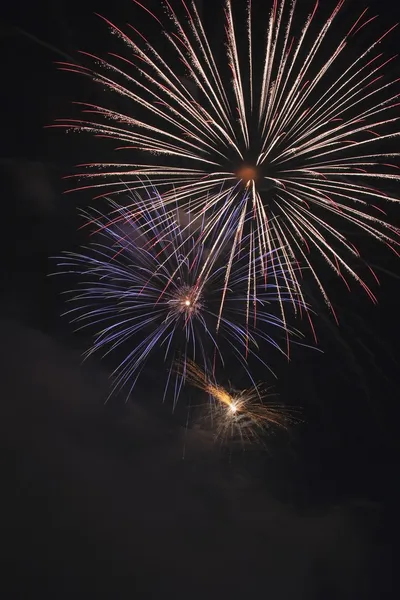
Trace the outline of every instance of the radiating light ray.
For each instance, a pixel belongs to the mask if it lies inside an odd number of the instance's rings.
[[[86,356],[99,351],[105,354],[116,353],[120,361],[113,374],[114,381],[111,394],[127,387],[129,396],[149,357],[161,355],[165,365],[166,394],[172,387],[175,406],[184,380],[174,377],[173,364],[178,354],[186,360],[197,360],[206,365],[209,356],[214,356],[215,365],[224,364],[223,349],[241,366],[252,380],[247,363],[249,357],[253,357],[268,369],[264,353],[259,354],[260,347],[272,347],[285,354],[278,340],[302,336],[294,330],[288,330],[285,322],[273,310],[273,304],[294,301],[286,290],[290,282],[285,274],[286,289],[278,292],[275,282],[260,286],[253,278],[252,289],[248,287],[248,260],[238,251],[232,257],[231,240],[237,232],[227,226],[218,237],[219,254],[213,250],[212,237],[202,235],[208,223],[203,215],[201,226],[198,216],[183,215],[175,205],[175,211],[165,210],[160,200],[160,210],[150,209],[147,199],[137,196],[134,209],[110,201],[111,214],[107,217],[96,209],[86,214],[86,221],[95,229],[93,245],[78,253],[66,253],[59,261],[59,272],[79,275],[79,287],[67,293],[74,307],[66,312],[80,328],[89,328],[94,331],[94,341]],[[226,262],[228,255],[235,265],[227,288],[226,282]],[[221,295],[226,299],[221,311]],[[153,198],[157,192],[153,189],[150,193]]]
[[[169,26],[161,26],[163,19],[153,14],[155,24],[196,87],[197,93],[191,92],[156,43],[150,43],[143,32],[131,27],[127,33],[104,19],[128,50],[123,56],[112,54],[107,60],[90,56],[98,63],[96,69],[63,63],[60,67],[92,77],[110,91],[126,99],[126,110],[114,111],[107,106],[85,105],[92,117],[58,122],[57,126],[84,131],[123,142],[122,152],[141,151],[143,159],[137,162],[122,161],[88,165],[78,176],[89,179],[85,187],[97,189],[99,194],[113,196],[143,187],[143,179],[150,178],[163,195],[149,198],[153,208],[174,211],[176,206],[193,211],[200,229],[204,213],[208,224],[201,230],[202,241],[213,248],[203,266],[203,273],[210,273],[214,254],[218,256],[227,230],[235,230],[231,257],[227,262],[221,314],[233,272],[232,257],[241,251],[248,253],[248,278],[257,279],[287,277],[294,306],[303,301],[298,263],[310,270],[328,306],[333,309],[322,275],[313,267],[313,249],[348,287],[351,280],[358,282],[372,300],[376,297],[355,266],[360,253],[331,217],[382,242],[397,254],[400,241],[400,230],[386,222],[378,202],[400,202],[397,194],[385,192],[385,185],[400,182],[398,154],[390,147],[399,137],[399,79],[387,80],[383,71],[395,58],[385,57],[378,47],[397,25],[391,26],[359,53],[354,50],[358,35],[377,23],[364,9],[344,31],[332,31],[345,0],[334,3],[328,19],[321,23],[317,1],[297,34],[297,1],[273,0],[264,14],[265,40],[261,47],[254,30],[255,10],[251,3],[242,2],[244,13],[230,0],[225,1],[226,56],[217,58],[194,3],[182,0],[184,19],[169,2],[164,3]],[[243,16],[246,36],[238,38],[238,20]],[[148,117],[134,116],[133,105],[141,107]],[[150,13],[141,2],[134,2]],[[256,284],[248,281],[247,290]],[[230,80],[224,73],[230,68]]]
[[[178,360],[175,364],[176,371],[184,377],[186,382],[204,392],[209,396],[208,417],[212,424],[216,439],[223,443],[239,442],[245,444],[264,443],[266,436],[275,433],[278,429],[287,430],[290,426],[299,422],[299,411],[270,400],[272,396],[263,386],[254,384],[251,388],[239,391],[232,389],[227,389],[216,382],[215,378],[192,361],[183,361]]]

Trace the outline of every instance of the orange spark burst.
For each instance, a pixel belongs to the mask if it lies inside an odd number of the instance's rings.
[[[177,367],[180,373],[184,375],[187,382],[208,394],[213,401],[210,405],[211,411],[208,415],[213,424],[216,438],[226,443],[238,441],[242,444],[247,443],[264,443],[264,435],[268,429],[270,433],[277,429],[287,430],[291,424],[299,423],[294,410],[277,403],[265,402],[267,395],[260,387],[255,385],[251,388],[239,391],[228,391],[222,386],[214,382],[208,374],[192,361],[177,363]]]

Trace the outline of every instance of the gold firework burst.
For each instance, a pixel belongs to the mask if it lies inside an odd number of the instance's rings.
[[[177,370],[184,375],[186,382],[208,394],[211,400],[207,417],[211,420],[217,439],[224,443],[238,442],[242,444],[253,443],[263,443],[267,432],[272,433],[279,429],[286,430],[292,425],[298,423],[300,419],[296,415],[296,410],[275,402],[267,401],[270,396],[266,389],[259,385],[240,391],[225,388],[214,381],[212,377],[192,361],[177,362]]]

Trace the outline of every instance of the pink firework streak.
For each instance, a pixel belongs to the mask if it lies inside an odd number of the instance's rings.
[[[156,185],[162,195],[149,198],[154,209],[175,210],[176,202],[183,211],[189,206],[205,240],[212,240],[208,262],[202,266],[206,274],[230,231],[234,230],[232,248],[227,260],[221,314],[238,251],[248,254],[249,289],[259,287],[255,280],[268,278],[282,290],[282,273],[287,280],[294,306],[304,302],[301,275],[303,269],[310,271],[330,309],[332,305],[314,258],[321,259],[348,285],[354,279],[375,302],[374,294],[354,265],[363,265],[359,251],[344,230],[346,226],[385,244],[397,254],[400,230],[385,220],[381,204],[400,200],[381,188],[399,182],[398,152],[392,152],[392,145],[400,135],[398,79],[386,79],[384,70],[395,57],[384,57],[380,50],[382,41],[397,25],[382,33],[359,54],[353,45],[361,31],[364,36],[376,21],[365,9],[343,33],[331,30],[345,0],[336,4],[327,20],[321,24],[318,1],[299,29],[296,17],[296,1],[275,0],[265,13],[265,31],[259,40],[259,22],[250,3],[243,3],[243,14],[234,14],[231,0],[225,2],[224,25],[226,53],[216,58],[195,4],[182,0],[178,10],[165,1],[163,17],[150,16],[144,6],[136,2],[159,30],[161,43],[168,43],[177,63],[167,62],[164,51],[133,26],[126,26],[126,33],[104,18],[124,47],[123,55],[111,54],[105,59],[84,53],[85,59],[95,61],[95,68],[63,63],[60,68],[89,76],[107,90],[123,98],[130,111],[118,112],[110,106],[83,104],[85,119],[60,121],[56,126],[87,132],[118,141],[126,155],[141,153],[142,163],[119,162],[85,165],[85,171],[76,176],[90,179],[85,187],[96,188],[100,195],[114,195],[141,188],[145,179]],[[177,66],[183,65],[192,87],[176,74]],[[133,117],[137,106],[148,118]],[[284,302],[280,307],[285,321]]]

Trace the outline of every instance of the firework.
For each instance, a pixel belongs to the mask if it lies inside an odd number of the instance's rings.
[[[249,276],[288,273],[301,292],[298,263],[310,270],[329,307],[331,303],[315,261],[319,256],[348,285],[353,277],[375,301],[374,295],[355,267],[361,253],[351,240],[353,230],[372,237],[395,250],[399,243],[399,230],[384,220],[382,202],[398,202],[398,197],[384,191],[382,186],[399,182],[398,152],[392,152],[391,142],[399,137],[398,80],[386,80],[384,70],[394,57],[385,58],[378,47],[395,26],[384,32],[359,54],[352,44],[376,22],[365,9],[345,32],[331,30],[345,0],[339,0],[326,22],[321,23],[318,3],[299,28],[294,1],[272,0],[267,12],[264,7],[265,37],[258,38],[261,19],[256,18],[250,2],[234,15],[231,0],[225,0],[226,53],[217,60],[194,3],[181,1],[182,14],[165,2],[166,24],[153,14],[163,45],[166,39],[177,62],[166,61],[164,51],[133,26],[124,31],[106,21],[125,46],[124,56],[113,54],[107,60],[85,54],[97,63],[95,69],[64,63],[60,67],[87,75],[122,98],[126,111],[98,105],[84,105],[88,118],[60,122],[58,126],[87,131],[119,141],[128,159],[112,163],[92,164],[82,175],[92,178],[87,185],[112,194],[141,187],[144,176],[156,183],[163,196],[150,199],[155,207],[160,199],[165,206],[191,207],[196,216],[213,212],[202,235],[210,236],[218,230],[211,252],[217,252],[226,232],[233,228],[236,232],[226,269],[226,288],[238,247],[243,246],[243,233],[248,233]],[[181,63],[194,87],[190,88],[175,72]],[[129,163],[130,153],[142,152],[143,163]],[[148,117],[136,117],[138,106]],[[273,254],[275,247],[283,248],[283,253]]]
[[[184,363],[177,363],[176,367],[179,373],[183,374],[188,383],[207,393],[211,401],[209,407],[209,416],[215,430],[216,438],[223,442],[238,441],[242,444],[249,443],[261,443],[266,432],[272,433],[278,429],[287,430],[291,424],[300,422],[295,411],[277,403],[273,403],[266,400],[271,396],[261,385],[254,385],[249,389],[238,391],[232,389],[228,390],[219,384],[215,380],[191,360]]]
[[[166,365],[166,380],[165,393],[172,385],[175,404],[179,396],[183,379],[174,376],[173,363],[178,354],[192,360],[199,360],[206,366],[208,356],[214,356],[214,364],[223,364],[222,348],[247,370],[247,360],[252,355],[265,364],[258,351],[263,342],[282,351],[272,332],[284,339],[295,331],[289,332],[280,318],[271,312],[272,303],[290,301],[290,295],[284,296],[272,284],[255,291],[247,288],[247,265],[239,255],[235,256],[236,265],[230,286],[225,295],[224,311],[220,311],[221,294],[226,290],[224,277],[226,258],[223,254],[213,257],[212,268],[204,269],[208,254],[201,229],[192,233],[190,217],[177,211],[148,211],[146,202],[136,197],[136,211],[111,202],[111,216],[105,217],[102,213],[93,211],[85,217],[96,229],[94,243],[82,253],[67,253],[59,264],[60,273],[71,272],[80,276],[80,292],[68,292],[75,306],[69,312],[80,327],[97,328],[94,342],[87,355],[97,351],[116,352],[124,356],[113,374],[115,378],[114,392],[127,385],[131,392],[142,369],[151,355],[162,355]]]

